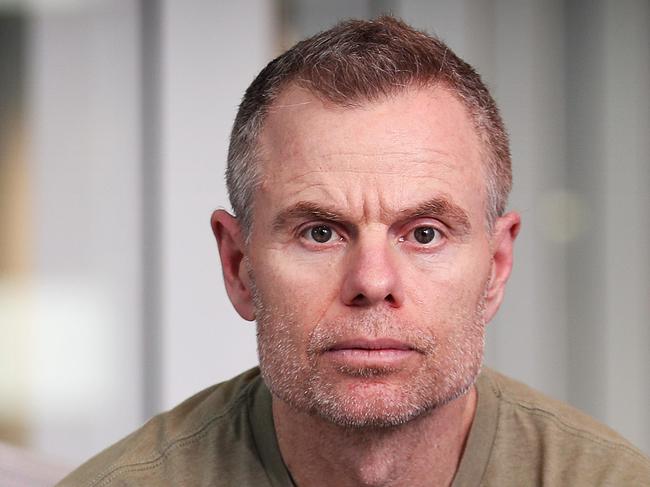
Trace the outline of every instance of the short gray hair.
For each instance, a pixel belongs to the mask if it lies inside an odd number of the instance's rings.
[[[504,213],[512,183],[511,163],[508,137],[497,107],[487,88],[473,68],[452,52],[446,44],[439,39],[414,29],[396,18],[385,16],[372,20],[352,20],[341,22],[330,29],[300,42],[268,64],[247,89],[240,105],[231,133],[226,174],[226,181],[231,204],[244,232],[248,237],[252,224],[254,194],[261,180],[258,157],[258,138],[269,109],[282,90],[292,83],[307,89],[315,95],[342,106],[353,106],[374,101],[413,87],[424,87],[439,84],[450,90],[464,105],[472,118],[483,147],[487,197],[487,225],[490,229],[496,218]]]

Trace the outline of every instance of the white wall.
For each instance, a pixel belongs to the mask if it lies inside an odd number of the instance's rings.
[[[648,93],[650,86],[650,3],[642,0],[628,0],[618,4],[605,2],[604,15],[605,21],[603,58],[605,97],[602,117],[604,128],[605,162],[604,177],[606,184],[602,193],[606,209],[599,221],[604,224],[601,232],[597,227],[596,233],[604,238],[606,256],[603,265],[606,296],[604,317],[606,324],[603,342],[607,345],[599,359],[605,363],[605,418],[607,422],[650,451],[650,324],[650,171],[650,100]]]
[[[166,0],[163,9],[162,70],[162,231],[162,328],[163,338],[162,361],[162,407],[168,408],[195,392],[211,384],[231,377],[257,363],[254,324],[244,322],[232,309],[224,290],[216,245],[209,224],[211,212],[218,207],[229,208],[224,181],[225,164],[229,133],[243,91],[262,67],[272,58],[274,40],[272,3],[262,0],[227,2]]]
[[[32,187],[30,233],[33,237],[33,269],[20,300],[11,300],[27,310],[23,324],[29,336],[27,387],[29,391],[26,422],[30,426],[32,447],[72,465],[105,447],[141,423],[140,316],[140,217],[138,61],[138,19],[135,1],[97,2],[74,8],[44,8],[34,12],[30,41],[29,132],[29,170]]]

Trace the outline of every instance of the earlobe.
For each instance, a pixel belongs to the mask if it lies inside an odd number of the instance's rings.
[[[226,290],[233,305],[242,318],[249,321],[253,321],[255,317],[250,280],[245,262],[245,244],[239,223],[237,219],[224,210],[215,210],[211,218],[211,226],[217,242]]]
[[[490,279],[486,297],[486,312],[485,317],[487,323],[494,317],[502,301],[506,284],[511,273],[513,262],[513,252],[514,242],[519,232],[521,221],[520,215],[514,212],[510,212],[499,218],[495,223],[491,244],[492,262],[491,266]]]

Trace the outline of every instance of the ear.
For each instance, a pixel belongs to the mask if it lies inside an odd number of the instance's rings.
[[[491,239],[490,249],[492,256],[492,261],[489,287],[487,291],[485,316],[486,322],[491,321],[499,308],[503,298],[506,283],[511,273],[513,262],[513,250],[514,242],[519,232],[521,220],[520,215],[514,212],[510,212],[496,220]]]
[[[245,244],[239,222],[236,218],[224,210],[217,210],[212,213],[211,222],[212,229],[216,238],[222,267],[225,286],[231,302],[240,316],[246,320],[251,321],[255,320],[255,310],[251,290],[251,282],[245,264]]]

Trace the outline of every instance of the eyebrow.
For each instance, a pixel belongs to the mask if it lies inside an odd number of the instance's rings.
[[[467,236],[471,231],[471,225],[469,217],[465,210],[443,197],[435,197],[414,207],[401,210],[398,214],[398,220],[405,221],[419,218],[430,217],[438,218],[450,227],[452,232],[459,236]],[[273,221],[273,231],[279,231],[285,228],[291,222],[296,220],[307,219],[321,220],[338,223],[344,223],[350,220],[335,210],[326,208],[313,202],[301,201],[283,210],[277,214]]]
[[[280,212],[273,220],[273,229],[277,231],[281,230],[287,226],[292,221],[303,219],[314,219],[342,223],[346,220],[344,217],[336,211],[327,209],[316,203],[301,201]]]
[[[399,212],[401,220],[409,220],[426,217],[435,217],[442,220],[446,224],[451,227],[451,230],[459,236],[465,236],[469,234],[472,228],[469,217],[466,211],[459,206],[453,203],[448,199],[444,197],[435,197],[411,209],[405,209]]]

